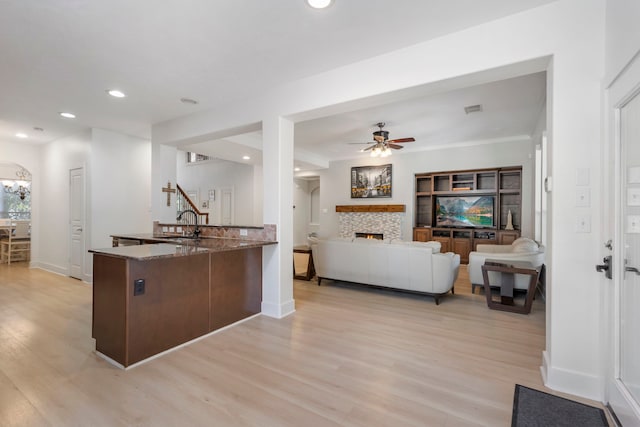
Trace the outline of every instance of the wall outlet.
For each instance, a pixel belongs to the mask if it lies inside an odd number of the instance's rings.
[[[248,234],[248,233],[247,229],[240,229],[240,233],[239,231],[240,236],[247,236]]]
[[[135,280],[134,281],[134,296],[143,295],[145,292],[145,280],[143,279],[137,279]]]

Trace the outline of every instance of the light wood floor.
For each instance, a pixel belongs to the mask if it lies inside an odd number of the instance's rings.
[[[514,383],[544,390],[539,371],[545,339],[544,306],[538,298],[530,316],[488,310],[483,295],[472,295],[464,266],[454,295],[446,297],[437,307],[431,298],[328,282],[319,288],[315,282],[295,281],[296,313],[280,321],[263,315],[125,372],[96,357],[91,336],[91,287],[81,282],[18,264],[0,265],[0,426],[117,426],[124,425],[191,426],[510,426]]]

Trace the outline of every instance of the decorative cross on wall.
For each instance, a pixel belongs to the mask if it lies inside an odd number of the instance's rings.
[[[162,188],[162,192],[163,192],[167,193],[167,206],[170,206],[171,201],[170,197],[172,193],[176,193],[176,189],[175,188],[171,188],[171,184],[169,180],[166,188]]]

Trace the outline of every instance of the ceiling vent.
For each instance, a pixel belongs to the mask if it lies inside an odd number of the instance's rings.
[[[468,114],[482,111],[482,105],[480,104],[476,104],[478,105],[474,105],[466,106],[464,107],[465,113]]]

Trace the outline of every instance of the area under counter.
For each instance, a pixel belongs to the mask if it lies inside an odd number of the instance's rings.
[[[164,243],[90,250],[94,254],[93,267],[93,316],[92,335],[96,342],[96,350],[121,365],[126,367],[260,312],[262,297],[262,245],[230,248],[224,245],[218,249],[205,247],[195,243],[188,245]]]

